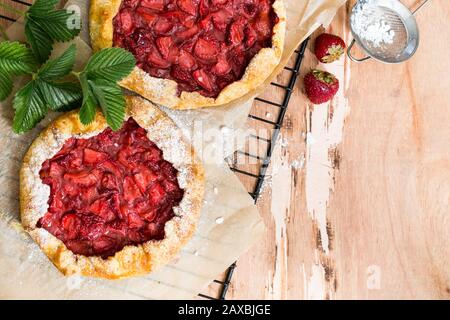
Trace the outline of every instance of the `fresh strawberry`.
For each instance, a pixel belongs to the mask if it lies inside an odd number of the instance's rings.
[[[193,72],[193,76],[196,81],[201,87],[210,92],[214,90],[214,86],[208,73],[202,69],[200,69]]]
[[[86,148],[84,151],[84,156],[83,158],[84,162],[91,164],[93,164],[101,162],[107,159],[107,154],[93,150],[93,149]]]
[[[142,0],[140,4],[143,8],[144,7],[155,10],[160,11],[164,10],[165,4],[165,0]]]
[[[346,47],[345,42],[338,36],[326,33],[324,33],[317,37],[315,44],[315,54],[318,60],[324,63],[330,63],[335,61],[339,59],[344,52]]]
[[[193,16],[197,14],[198,1],[196,0],[178,0],[177,3],[179,8],[183,11]]]
[[[315,104],[319,104],[324,103],[332,99],[337,92],[339,88],[339,81],[335,76],[330,73],[320,70],[314,69],[307,74],[304,78],[304,82],[306,93],[310,101]]]

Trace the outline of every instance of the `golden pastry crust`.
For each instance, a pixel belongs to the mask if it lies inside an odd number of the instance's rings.
[[[205,107],[218,106],[226,104],[241,97],[260,86],[272,73],[280,61],[283,51],[286,28],[286,13],[283,0],[275,0],[273,7],[280,21],[273,27],[272,48],[263,48],[250,62],[241,80],[234,82],[223,89],[217,98],[207,98],[196,92],[182,92],[180,96],[177,95],[177,83],[172,80],[156,78],[151,76],[141,69],[136,67],[128,77],[121,81],[120,85],[158,104],[174,109],[195,109]],[[113,46],[113,20],[119,10],[122,0],[91,0],[90,13],[90,25],[91,43],[94,51]]]
[[[140,245],[132,246],[127,246],[113,256],[106,259],[99,257],[88,257],[75,254],[66,247],[63,242],[44,229],[36,227],[37,222],[47,211],[50,188],[43,184],[39,176],[39,171],[44,161],[52,157],[59,151],[66,140],[71,137],[87,138],[96,135],[108,127],[102,113],[97,113],[94,122],[87,126],[81,125],[77,112],[71,112],[62,116],[49,125],[32,144],[24,158],[20,174],[20,206],[22,223],[25,229],[38,244],[43,251],[61,272],[66,275],[80,274],[79,275],[112,279],[124,278],[148,273],[169,262],[187,242],[193,236],[200,214],[204,190],[204,172],[202,166],[196,157],[193,149],[185,140],[181,131],[168,117],[149,102],[139,97],[126,97],[127,105],[127,115],[132,117],[140,126],[147,130],[149,139],[155,143],[163,152],[165,159],[173,164],[178,171],[178,181],[181,188],[185,190],[184,196],[178,207],[174,208],[175,216],[165,224],[165,238],[159,241],[151,240]]]

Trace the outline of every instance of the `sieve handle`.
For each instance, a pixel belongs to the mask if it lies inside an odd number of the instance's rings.
[[[356,42],[356,41],[354,38],[351,43],[348,47],[347,51],[347,55],[352,61],[357,62],[362,62],[367,60],[371,58],[372,57],[368,56],[361,58],[357,58],[352,55],[351,51],[353,47]]]

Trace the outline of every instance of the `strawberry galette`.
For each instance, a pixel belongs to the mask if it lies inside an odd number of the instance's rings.
[[[127,101],[128,107],[128,118],[121,129],[115,132],[108,128],[102,115],[98,113],[94,122],[86,127],[81,124],[77,113],[69,113],[56,120],[35,140],[25,157],[20,177],[20,189],[22,224],[53,263],[66,275],[75,274],[113,279],[147,273],[168,262],[193,234],[200,212],[204,187],[203,170],[188,143],[184,142],[181,132],[168,117],[143,99],[128,97]]]
[[[90,27],[92,43],[94,50],[115,46],[124,48],[133,53],[137,61],[137,66],[130,76],[122,81],[121,85],[157,103],[176,109],[189,109],[226,104],[246,94],[260,85],[269,77],[280,60],[282,54],[286,24],[284,6],[281,0],[91,0]]]

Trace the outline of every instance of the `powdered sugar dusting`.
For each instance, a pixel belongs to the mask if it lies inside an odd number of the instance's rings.
[[[353,30],[359,37],[363,41],[367,41],[371,43],[373,47],[379,47],[385,44],[393,44],[396,34],[382,14],[374,14],[378,7],[375,6],[376,0],[361,0],[354,6],[353,13],[351,16],[351,23]]]

